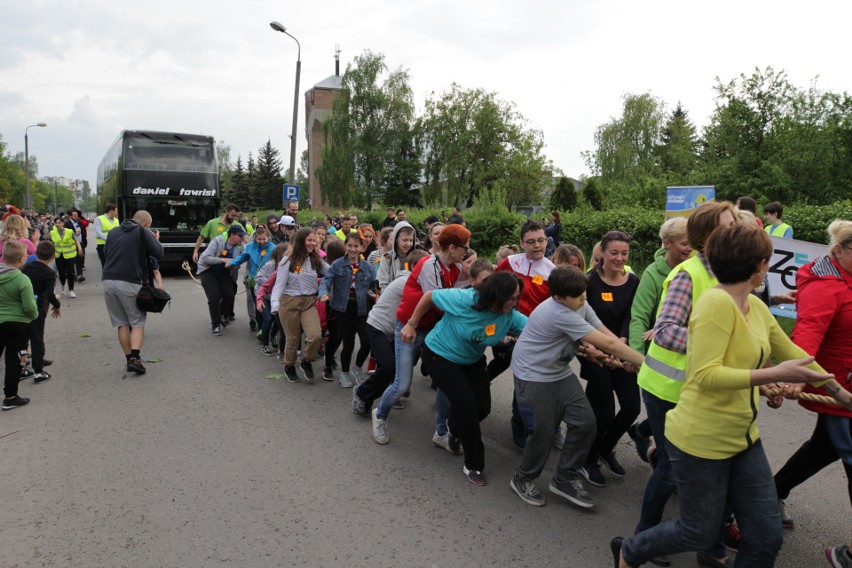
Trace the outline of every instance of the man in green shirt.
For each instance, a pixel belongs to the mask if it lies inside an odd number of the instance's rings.
[[[210,220],[201,231],[196,241],[192,258],[194,263],[198,263],[199,250],[203,241],[210,241],[217,236],[226,234],[231,225],[238,224],[238,220],[241,214],[239,209],[234,203],[230,203],[225,206],[225,210],[221,217]]]

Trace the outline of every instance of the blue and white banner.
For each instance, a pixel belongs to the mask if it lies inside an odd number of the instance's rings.
[[[716,193],[715,186],[669,186],[667,190],[666,217],[667,220],[674,217],[687,217],[698,207],[704,203],[715,201]]]

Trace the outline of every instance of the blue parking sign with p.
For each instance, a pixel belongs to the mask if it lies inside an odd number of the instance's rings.
[[[299,198],[300,185],[283,184],[283,202],[298,200]]]

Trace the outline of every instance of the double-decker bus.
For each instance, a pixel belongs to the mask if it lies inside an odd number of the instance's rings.
[[[106,204],[117,204],[120,221],[129,218],[138,210],[144,209],[153,216],[152,229],[160,230],[160,240],[164,248],[163,265],[172,267],[180,265],[183,260],[191,258],[197,236],[207,221],[218,216],[220,203],[218,166],[214,140],[211,136],[165,132],[125,130],[121,132],[99,165],[97,177],[98,213],[103,213]]]

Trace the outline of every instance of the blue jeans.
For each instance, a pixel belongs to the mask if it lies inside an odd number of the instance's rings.
[[[377,408],[377,416],[382,419],[387,419],[392,408],[410,387],[412,382],[415,358],[419,354],[428,331],[417,329],[415,340],[411,343],[403,343],[401,336],[401,331],[405,324],[397,320],[395,330],[395,338],[394,345],[396,365],[394,381],[385,391],[382,396]]]
[[[440,389],[436,389],[435,404],[436,409],[435,416],[435,425],[436,433],[440,436],[442,436],[448,432],[447,421],[450,417],[451,407],[450,403],[445,394]]]
[[[675,483],[672,477],[671,467],[666,447],[664,434],[665,430],[665,416],[667,412],[675,407],[675,403],[661,399],[643,389],[642,394],[645,405],[648,423],[653,437],[657,442],[657,465],[647,483],[644,495],[640,519],[635,532],[639,533],[660,523],[667,503],[675,488]],[[721,557],[725,555],[722,549],[721,553],[713,557]]]
[[[622,554],[630,566],[640,566],[652,558],[682,552],[708,550],[718,539],[725,515],[726,503],[730,505],[736,517],[742,536],[735,564],[737,568],[773,566],[783,541],[780,515],[772,472],[759,439],[753,446],[727,459],[713,460],[700,458],[686,453],[666,441],[673,474],[678,491],[681,519],[664,522],[626,539],[622,545]]]

